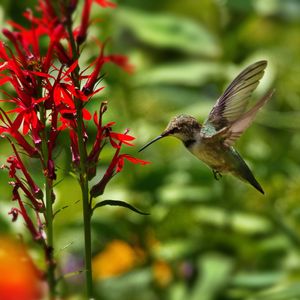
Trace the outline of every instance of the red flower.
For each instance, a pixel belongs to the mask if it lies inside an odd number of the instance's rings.
[[[42,236],[38,229],[36,227],[31,219],[28,214],[22,201],[18,191],[19,185],[13,182],[10,182],[10,183],[13,187],[13,200],[17,200],[20,208],[21,209],[13,208],[9,214],[12,214],[13,218],[13,220],[16,220],[19,213],[20,214],[21,214],[24,220],[27,227],[35,240],[37,240],[41,238]],[[41,228],[43,227],[39,226],[37,226]]]
[[[120,142],[129,146],[135,146],[132,144],[128,142],[131,141],[135,139],[134,137],[126,134],[122,134],[114,132],[108,132],[108,134],[110,141],[111,145],[115,148],[117,148],[121,147],[121,146]],[[116,140],[120,143],[117,143],[113,140]]]
[[[81,22],[77,35],[76,40],[78,45],[80,45],[86,40],[87,32],[89,24],[90,17],[90,13],[93,1],[105,8],[106,7],[116,8],[116,4],[107,0],[86,0],[84,3],[84,5],[81,18]]]
[[[116,169],[116,173],[120,172],[123,168],[124,164],[124,160],[127,160],[134,164],[138,164],[143,165],[149,164],[151,162],[146,161],[130,156],[132,155],[125,154],[123,154],[118,156],[118,160]]]
[[[91,6],[92,6],[92,0],[86,0],[84,3],[84,5],[82,13],[80,28],[79,29],[76,40],[78,45],[81,45],[85,40],[87,35],[87,31],[89,23]]]
[[[128,144],[127,140],[131,140],[135,138],[128,136],[127,137],[128,130],[126,130],[124,134],[119,134],[113,133],[113,136],[118,138],[119,142],[118,144],[112,143],[112,146],[117,149],[116,150],[111,162],[101,180],[96,184],[92,187],[90,193],[91,197],[96,197],[103,194],[106,186],[107,184],[115,174],[119,173],[123,168],[125,159],[135,164],[139,164],[144,165],[149,164],[149,162],[139,159],[133,157],[127,154],[120,154],[121,147],[123,143]],[[110,137],[110,141],[112,141],[112,137]],[[132,146],[134,145],[130,144],[128,145]]]
[[[106,0],[95,0],[95,2],[103,7],[108,7],[115,8],[117,5],[114,3],[110,1]]]
[[[85,95],[90,95],[93,91],[95,85],[98,81],[99,79],[99,75],[102,67],[105,62],[104,55],[103,50],[104,52],[104,45],[103,45],[100,50],[99,56],[98,57],[96,61],[94,70],[88,77],[88,78],[87,82],[83,88],[83,91]]]
[[[43,195],[42,191],[40,189],[35,183],[28,172],[23,163],[20,159],[21,158],[17,155],[18,156],[10,156],[7,160],[7,164],[8,162],[9,166],[5,166],[3,167],[9,169],[9,177],[14,179],[15,181],[10,184],[13,184],[19,188],[21,188],[24,193],[29,200],[36,211],[41,211],[45,208],[42,202],[37,199],[42,199]],[[23,181],[24,180],[21,180],[17,174],[17,170],[20,170],[23,174],[26,180],[27,188]],[[15,197],[12,199],[16,199]]]
[[[78,165],[80,161],[80,158],[78,146],[78,140],[76,134],[72,129],[70,132],[71,145],[72,161],[73,163]]]
[[[18,130],[18,125],[15,125],[17,124],[11,122],[11,121],[3,110],[0,107],[0,119],[2,122],[4,124],[0,126],[0,135],[4,134],[2,133],[7,133],[11,136],[17,141],[18,145],[22,147],[25,152],[31,157],[39,157],[38,151],[34,146],[30,145],[30,144]]]
[[[134,66],[128,62],[128,57],[123,55],[118,55],[114,54],[106,57],[107,60],[111,62],[112,62],[120,67],[129,73],[133,73],[134,69]]]

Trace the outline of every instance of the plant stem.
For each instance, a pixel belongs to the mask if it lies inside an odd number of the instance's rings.
[[[46,257],[48,266],[47,275],[49,287],[49,291],[51,299],[54,299],[55,293],[56,282],[55,275],[55,264],[53,256],[54,243],[53,240],[53,218],[52,197],[52,184],[48,184],[50,183],[48,179],[49,178],[45,178],[46,188],[46,208],[47,238],[47,242]]]
[[[44,125],[44,129],[42,139],[42,149],[43,165],[45,181],[45,186],[46,206],[45,215],[46,225],[47,241],[46,246],[45,253],[47,264],[47,282],[48,280],[50,298],[54,300],[55,294],[56,281],[55,276],[55,264],[53,256],[54,243],[53,240],[53,203],[52,199],[53,189],[52,179],[49,178],[47,172],[48,152],[48,138],[46,126],[46,112],[44,106],[40,104],[40,119],[43,125]]]
[[[86,281],[86,290],[88,299],[92,299],[93,297],[93,290],[92,269],[92,260],[91,239],[91,210],[89,202],[88,193],[88,189],[87,184],[84,183],[82,187],[83,210],[84,226],[85,251],[85,269],[86,277],[85,275]]]
[[[77,112],[77,121],[78,125],[77,127],[78,145],[80,157],[80,183],[82,194],[83,208],[84,230],[85,252],[85,272],[86,288],[86,292],[88,299],[93,299],[93,291],[92,268],[92,261],[91,238],[91,221],[92,211],[91,206],[89,200],[89,191],[87,174],[86,169],[86,154],[83,135],[83,121],[82,112],[79,106]]]
[[[76,110],[77,116],[77,129],[76,129],[78,141],[78,147],[80,159],[80,185],[82,194],[83,210],[84,232],[85,256],[85,271],[86,293],[88,299],[93,299],[93,290],[92,267],[91,230],[91,221],[92,213],[91,204],[89,200],[89,189],[87,172],[86,165],[87,157],[83,133],[84,128],[83,125],[82,104],[80,99],[75,99]],[[78,59],[79,55],[78,51],[72,31],[72,22],[70,18],[66,24],[66,28],[68,32],[71,46],[73,59]],[[79,67],[77,66],[73,73],[73,79],[76,86],[80,89],[80,85],[78,80],[79,76]]]

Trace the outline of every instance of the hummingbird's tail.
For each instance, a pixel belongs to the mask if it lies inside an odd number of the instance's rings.
[[[249,183],[256,189],[261,193],[264,194],[264,190],[263,189],[254,176],[252,172],[246,163],[239,154],[235,151],[238,156],[240,160],[240,163],[238,167],[238,170],[234,171],[233,170],[234,175],[235,175],[241,179],[241,180],[246,181]]]
[[[263,189],[256,179],[255,178],[253,174],[248,167],[249,172],[247,172],[247,175],[246,173],[244,177],[243,175],[243,179],[247,181],[255,188],[260,192],[263,194],[264,194],[264,190]]]

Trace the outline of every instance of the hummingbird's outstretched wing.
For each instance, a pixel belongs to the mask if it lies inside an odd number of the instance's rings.
[[[227,88],[221,97],[217,101],[213,107],[204,125],[211,126],[217,131],[227,126],[232,123],[238,119],[243,115],[245,111],[252,93],[256,88],[264,74],[264,70],[267,65],[267,61],[263,60],[250,65],[239,74],[232,82]]]
[[[272,90],[268,92],[256,103],[256,105],[234,122],[215,133],[211,138],[214,139],[222,140],[225,145],[229,147],[233,145],[236,140],[241,136],[246,129],[250,126],[258,111],[272,96],[274,92],[274,90]]]
[[[268,93],[258,101],[254,107],[247,112],[245,111],[252,93],[257,86],[264,73],[264,69],[267,67],[267,62],[263,60],[264,61],[259,61],[251,65],[239,74],[227,88],[222,96],[217,101],[210,113],[208,118],[202,127],[201,132],[203,138],[212,139],[210,140],[222,139],[227,146],[231,146],[250,125],[259,109],[263,106],[272,95],[273,91]]]

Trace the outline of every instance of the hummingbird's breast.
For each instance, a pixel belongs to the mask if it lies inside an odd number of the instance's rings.
[[[232,171],[231,169],[230,148],[226,148],[220,143],[206,143],[200,139],[190,144],[187,148],[190,152],[207,165],[214,170],[221,172],[228,172]]]

